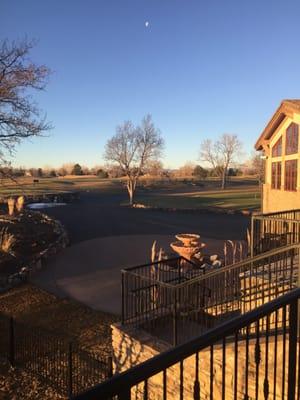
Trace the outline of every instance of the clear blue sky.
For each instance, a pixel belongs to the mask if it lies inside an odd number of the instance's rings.
[[[49,137],[35,139],[19,146],[14,164],[28,166],[59,165],[64,162],[73,161],[88,165],[101,164],[104,145],[108,138],[114,134],[116,125],[129,118],[137,124],[146,113],[151,113],[155,123],[161,130],[166,141],[165,166],[175,167],[187,161],[197,161],[200,143],[205,137],[214,138],[225,132],[238,134],[245,144],[245,151],[250,152],[257,137],[282,98],[300,98],[300,42],[299,38],[300,2],[287,0],[214,0],[210,1],[192,0],[18,0],[1,0],[0,37],[9,39],[38,38],[38,44],[32,53],[32,59],[50,67],[53,71],[47,91],[38,95],[37,100],[54,126]]]

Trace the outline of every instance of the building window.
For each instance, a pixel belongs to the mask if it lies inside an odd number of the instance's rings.
[[[273,162],[272,165],[272,178],[271,185],[272,189],[281,189],[281,162]]]
[[[285,190],[288,191],[296,191],[297,187],[297,160],[290,160],[285,162]]]
[[[294,123],[291,123],[287,129],[286,132],[286,155],[298,153],[298,125]]]
[[[272,157],[277,157],[282,155],[282,137],[280,137],[275,144],[272,149]]]

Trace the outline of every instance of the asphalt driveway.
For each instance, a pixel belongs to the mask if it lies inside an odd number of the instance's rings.
[[[199,234],[209,238],[218,239],[244,240],[246,237],[246,230],[249,224],[249,217],[242,215],[235,215],[204,213],[187,213],[179,211],[174,212],[154,211],[142,209],[133,209],[119,204],[127,202],[127,197],[124,190],[124,194],[110,194],[98,192],[83,193],[80,200],[63,207],[52,208],[44,211],[51,216],[55,217],[63,223],[70,235],[71,245],[82,241],[100,237],[127,235],[151,235],[155,234],[166,235],[174,235],[183,232]]]

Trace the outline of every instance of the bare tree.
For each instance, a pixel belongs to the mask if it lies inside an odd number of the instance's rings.
[[[184,165],[179,168],[178,169],[175,173],[175,175],[179,178],[185,178],[189,177],[190,179],[193,175],[193,172],[195,168],[195,164],[192,162],[186,162]]]
[[[159,160],[153,160],[148,163],[147,169],[147,173],[152,177],[162,177],[164,172],[164,170],[163,163]]]
[[[58,172],[62,175],[64,176],[67,175],[71,175],[73,168],[75,163],[73,162],[69,162],[67,163],[63,163]]]
[[[240,153],[242,146],[242,144],[236,135],[227,134],[223,134],[220,139],[214,142],[209,139],[203,141],[201,145],[200,155],[200,159],[205,162],[209,163],[212,168],[217,171],[221,179],[221,186],[224,190],[226,186],[226,179],[229,167],[234,162],[236,158]]]
[[[29,53],[34,44],[25,40],[19,43],[14,42],[10,43],[6,40],[0,43],[0,158],[2,162],[6,162],[6,156],[12,154],[16,145],[26,138],[40,135],[50,127],[27,91],[32,92],[32,89],[40,91],[44,89],[50,72],[48,68],[44,65],[38,66],[28,59]]]
[[[135,191],[138,180],[141,175],[148,166],[149,162],[158,159],[161,155],[164,143],[159,130],[153,124],[151,116],[148,115],[143,118],[141,125],[136,127],[129,121],[125,122],[121,125],[117,127],[116,134],[107,142],[104,156],[107,161],[120,167],[127,179],[126,184],[129,196],[130,203],[132,206]]]
[[[261,184],[262,184],[264,180],[265,168],[265,161],[261,152],[255,152],[257,153],[253,154],[251,161],[251,165],[253,172],[257,175],[258,183]]]

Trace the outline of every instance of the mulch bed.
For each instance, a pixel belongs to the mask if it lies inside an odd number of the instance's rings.
[[[118,320],[116,316],[106,313],[93,310],[81,304],[71,300],[64,299],[60,299],[30,284],[24,284],[8,291],[0,295],[0,313],[4,313],[10,315],[23,322],[31,326],[36,326],[59,335],[63,338],[77,342],[80,346],[102,358],[105,358],[112,353],[111,334],[110,325]],[[0,399],[58,399],[63,398],[56,393],[54,388],[47,386],[27,371],[9,368],[3,361],[0,365]]]
[[[46,385],[31,374],[23,370],[15,368],[11,368],[7,363],[0,361],[0,400],[36,400],[49,399],[53,400],[64,399],[64,397],[60,395],[52,388]]]

